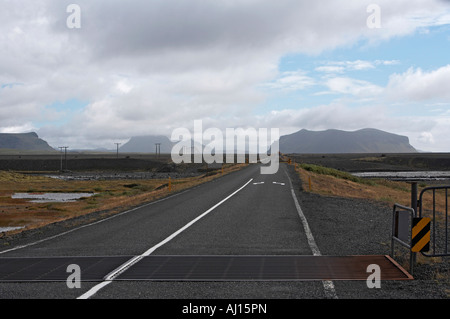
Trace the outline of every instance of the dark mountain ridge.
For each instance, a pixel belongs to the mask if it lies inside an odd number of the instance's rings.
[[[36,132],[31,132],[29,133],[0,133],[0,149],[18,150],[25,151],[55,151],[47,142],[39,138]]]
[[[279,142],[279,150],[283,153],[307,153],[312,154],[335,153],[414,153],[418,151],[410,145],[408,137],[368,128],[351,132],[333,129],[322,131],[311,131],[303,129],[290,135],[281,136]],[[0,133],[0,149],[26,151],[56,151],[47,142],[39,138],[35,132],[28,133]],[[160,143],[160,153],[170,153],[173,147],[176,143],[172,142],[168,137],[163,135],[155,136],[137,136],[133,137],[126,143],[120,147],[120,152],[156,153],[156,143]],[[202,149],[202,145],[196,145],[196,152]],[[246,147],[248,150],[248,143]]]
[[[408,137],[370,128],[350,132],[333,129],[322,131],[311,131],[303,129],[295,133],[289,135],[281,136],[279,146],[282,153],[370,153],[412,153],[417,151],[414,147],[410,145]]]
[[[160,136],[147,135],[149,136],[135,136],[130,138],[130,140],[119,148],[121,152],[126,153],[156,153],[156,143],[160,143],[159,148],[160,153],[170,153],[173,146],[174,145],[167,136],[158,135]]]

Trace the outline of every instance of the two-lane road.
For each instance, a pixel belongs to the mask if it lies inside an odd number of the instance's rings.
[[[311,255],[314,251],[303,220],[292,191],[292,185],[285,166],[281,164],[277,174],[261,175],[259,165],[251,165],[242,170],[133,210],[122,213],[103,221],[80,227],[60,235],[37,241],[30,240],[26,245],[7,248],[0,252],[0,257],[104,256],[131,256],[117,268],[111,278],[138,263],[143,256],[154,255]],[[68,288],[65,282],[42,282],[0,283],[0,296],[6,298],[231,298],[323,298],[329,293],[327,286],[320,281],[300,282],[266,282],[262,281],[226,282],[191,282],[111,281],[107,280],[100,282],[82,282],[81,288]]]

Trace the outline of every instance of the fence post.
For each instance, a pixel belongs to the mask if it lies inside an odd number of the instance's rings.
[[[417,194],[418,196],[418,185],[417,181],[412,181],[411,184],[411,207],[414,211],[414,216],[412,217],[417,217],[418,215],[417,209],[418,207]],[[416,253],[411,252],[412,254],[412,263],[415,264],[417,260],[417,258]]]
[[[415,217],[417,217],[418,199],[417,201],[418,191],[418,185],[417,181],[412,181],[411,184],[411,208],[413,208],[415,213]]]

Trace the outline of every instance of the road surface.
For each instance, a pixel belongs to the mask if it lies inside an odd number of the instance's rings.
[[[120,280],[124,275],[144,262],[148,256],[274,256],[321,255],[320,244],[330,248],[329,242],[338,243],[331,233],[327,233],[321,223],[327,223],[328,217],[318,221],[319,215],[312,215],[314,223],[312,228],[301,207],[302,201],[298,181],[294,175],[292,166],[281,164],[277,174],[260,175],[260,165],[250,165],[246,168],[182,192],[172,194],[165,198],[113,216],[108,219],[77,227],[61,233],[37,238],[31,237],[25,242],[3,248],[0,252],[0,258],[33,258],[44,257],[50,261],[54,257],[72,257],[75,263],[82,258],[103,256],[106,267],[99,270],[100,280],[82,281],[80,287],[69,287],[66,281],[46,281],[0,282],[0,298],[93,299],[128,298],[175,299],[311,299],[338,298],[341,293],[337,286],[345,287],[344,297],[372,296],[365,282],[340,284],[325,280],[291,281],[260,281],[256,280],[232,281],[179,281]],[[313,213],[309,206],[307,215]],[[316,232],[320,234],[317,242]],[[387,290],[388,296],[393,291]]]
[[[127,262],[134,256],[152,255],[309,255],[313,253],[295,202],[286,168],[282,165],[277,173],[272,175],[261,175],[259,165],[251,165],[245,169],[145,206],[116,216],[105,221],[78,228],[62,235],[5,249],[0,253],[0,257],[118,256],[130,256]],[[272,298],[324,298],[327,292],[322,282],[154,282],[136,281],[88,282],[82,281],[81,288],[68,289],[66,282],[40,282],[0,283],[0,295],[5,298],[188,298],[245,298],[249,297]]]

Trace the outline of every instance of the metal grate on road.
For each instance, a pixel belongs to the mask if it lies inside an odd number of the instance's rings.
[[[115,280],[142,280],[165,281],[298,281],[321,280],[366,280],[371,273],[367,273],[367,267],[372,264],[380,265],[381,272],[381,280],[407,280],[413,277],[388,256],[379,256],[150,256],[146,257],[125,272],[118,276]]]
[[[143,258],[113,280],[184,281],[300,281],[323,280],[367,280],[368,276],[367,267],[372,264],[380,265],[381,270],[381,280],[407,280],[413,278],[407,272],[388,256],[273,256],[230,256],[226,255],[204,256],[177,256],[151,255]],[[79,265],[81,272],[81,281],[103,281],[104,277],[131,259],[134,256],[107,256],[105,257],[56,257],[0,258],[0,282],[66,281],[69,275],[66,268],[72,264]]]
[[[23,258],[17,257],[12,257],[0,258],[0,282],[23,282],[46,281],[66,281],[71,272],[67,272],[67,267],[72,264],[79,265],[81,272],[81,281],[102,281],[104,276],[124,263],[132,257],[128,256],[108,256],[106,257],[27,257]]]

